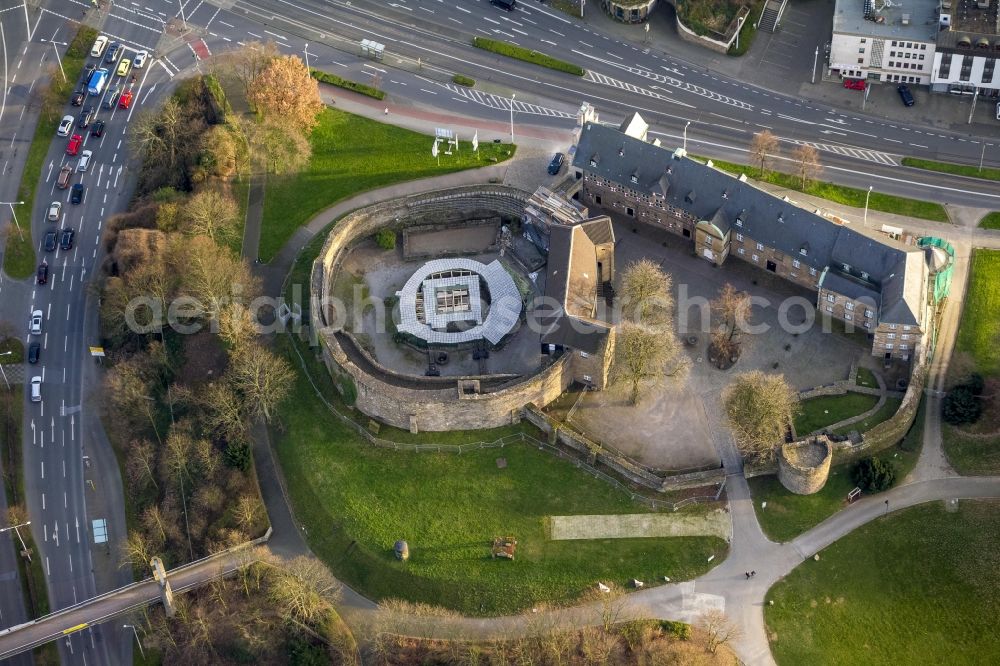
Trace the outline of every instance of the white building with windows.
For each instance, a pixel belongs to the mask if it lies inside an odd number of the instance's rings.
[[[938,31],[939,0],[836,0],[829,58],[830,75],[838,75],[842,78],[859,78],[890,83],[931,84]]]
[[[976,93],[996,98],[1000,89],[1000,74],[995,66],[1000,53],[1000,19],[998,15],[998,0],[943,0],[941,4],[936,52],[933,61],[931,87],[932,91],[972,95]]]

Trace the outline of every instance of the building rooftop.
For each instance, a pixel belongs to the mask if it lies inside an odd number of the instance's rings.
[[[998,3],[994,0],[981,4],[976,0],[945,0],[941,12],[948,17],[948,28],[940,31],[937,39],[938,47],[974,55],[981,55],[988,58],[995,57],[1000,50],[1000,16],[998,16]]]
[[[833,32],[894,39],[911,40],[934,43],[938,32],[938,14],[939,0],[889,0],[891,6],[884,0],[836,0],[833,18]],[[876,20],[866,19],[866,5],[869,12]]]

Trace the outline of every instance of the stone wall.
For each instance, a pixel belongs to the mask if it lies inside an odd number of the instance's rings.
[[[518,422],[523,406],[529,403],[544,406],[563,393],[572,381],[572,356],[566,353],[532,377],[469,393],[461,391],[458,379],[407,377],[408,385],[390,383],[366,372],[351,360],[336,337],[339,323],[329,291],[336,279],[340,261],[353,246],[384,227],[399,228],[407,219],[462,210],[491,211],[502,217],[519,218],[530,193],[500,185],[477,185],[427,192],[379,203],[353,212],[340,219],[330,233],[312,269],[309,320],[313,342],[321,346],[323,359],[332,375],[349,375],[357,391],[355,407],[367,415],[394,426],[415,431],[425,430],[436,431],[491,428]]]
[[[822,436],[803,441],[788,443],[781,446],[778,452],[778,477],[784,487],[795,494],[806,495],[816,493],[824,487],[827,481],[831,462],[833,457],[831,441]]]

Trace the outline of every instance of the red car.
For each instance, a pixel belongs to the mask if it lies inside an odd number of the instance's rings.
[[[73,134],[68,144],[66,151],[68,155],[73,156],[77,155],[81,146],[83,141],[82,136],[78,134]]]
[[[844,87],[848,89],[859,90],[863,91],[866,87],[866,83],[864,79],[845,79],[843,83]]]
[[[119,101],[119,108],[124,109],[128,109],[132,102],[133,96],[133,92],[130,90],[125,90],[121,95]]]

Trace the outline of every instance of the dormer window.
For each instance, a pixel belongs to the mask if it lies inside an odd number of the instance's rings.
[[[725,199],[723,200],[728,199],[728,190],[724,190],[723,194],[722,192],[722,198]]]
[[[596,159],[592,158],[591,158],[589,163],[591,167],[595,167],[597,166],[597,162]]]
[[[737,227],[742,227],[743,225],[743,219],[738,217],[735,223]]]
[[[665,173],[669,175],[672,174],[672,166],[668,166]]]
[[[783,216],[780,212],[777,218],[778,223],[783,223],[784,221]]]
[[[804,244],[799,248],[799,253],[804,256],[808,256],[808,244]]]
[[[637,174],[632,174],[630,179],[632,183],[638,183],[638,178]]]
[[[618,152],[619,156],[624,156],[624,149],[625,148],[621,147]]]
[[[695,200],[696,196],[694,190],[691,190],[685,197],[685,201],[690,204],[693,204]]]
[[[869,279],[869,274],[866,272],[861,272],[861,278],[865,280]]]
[[[849,264],[843,263],[842,266],[844,271],[850,271],[851,266]]]

